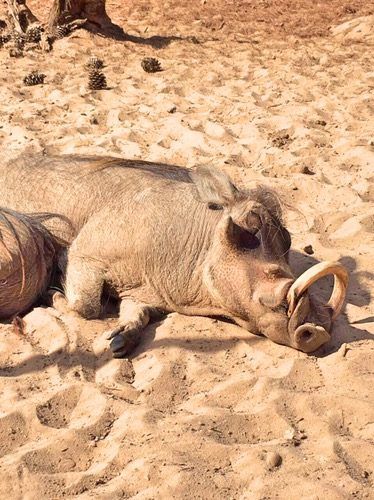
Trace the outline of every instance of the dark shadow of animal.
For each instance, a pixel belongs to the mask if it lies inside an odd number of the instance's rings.
[[[118,41],[135,43],[137,44],[150,46],[156,49],[161,49],[168,46],[175,41],[188,41],[194,43],[199,43],[195,36],[188,37],[183,37],[171,35],[167,36],[154,35],[149,37],[145,37],[138,35],[134,35],[127,33],[119,26],[113,23],[104,27],[101,27],[91,22],[86,22],[83,26],[91,32],[100,36]]]
[[[113,359],[110,349],[98,355],[78,348],[71,352],[64,349],[60,349],[50,354],[36,354],[28,359],[16,365],[0,366],[0,377],[17,377],[43,370],[53,365],[56,365],[62,377],[69,370],[75,367],[82,367],[88,381],[94,381],[94,373]],[[130,357],[130,360],[149,350],[167,347],[178,347],[192,351],[215,352],[232,348],[238,343],[238,337],[232,337],[224,339],[215,339],[203,337],[184,337],[155,340],[157,328],[161,325],[159,321],[148,326],[144,333],[141,344],[133,353]],[[265,341],[265,337],[260,337],[249,335],[246,339],[240,338],[252,345]]]

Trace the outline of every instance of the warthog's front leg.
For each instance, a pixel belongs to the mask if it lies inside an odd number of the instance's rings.
[[[66,274],[65,293],[68,307],[82,316],[87,319],[99,318],[101,311],[101,298],[104,281],[104,277],[103,272],[99,265],[94,261],[88,258],[77,256],[70,251]]]
[[[109,333],[106,339],[111,340],[110,347],[115,358],[122,357],[129,353],[139,344],[141,336],[141,331],[146,327],[150,320],[151,307],[143,303],[137,302],[132,299],[123,299],[120,306],[119,324],[116,329]]]

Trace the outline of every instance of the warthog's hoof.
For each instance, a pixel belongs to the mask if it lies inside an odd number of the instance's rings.
[[[53,307],[58,311],[63,314],[67,314],[71,313],[71,312],[64,294],[60,291],[55,288],[49,288],[45,293],[43,297],[47,305]]]
[[[112,341],[110,343],[110,348],[115,358],[120,358],[124,357],[132,352],[138,345],[140,341],[140,332],[136,330],[133,330],[125,332],[121,331],[123,327],[119,327],[108,335],[107,339]]]

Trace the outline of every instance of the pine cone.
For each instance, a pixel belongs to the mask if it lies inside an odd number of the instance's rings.
[[[0,35],[0,47],[4,45],[10,41],[11,37],[12,36],[8,34],[6,35]]]
[[[40,25],[38,25],[30,27],[26,33],[26,42],[32,43],[36,43],[40,42],[41,38],[41,34],[44,30],[43,29]]]
[[[102,69],[104,66],[104,61],[100,59],[95,56],[93,56],[87,62],[85,67],[88,69]]]
[[[14,46],[16,49],[23,50],[25,43],[26,39],[25,35],[18,32],[13,32],[12,37],[11,37],[14,44]]]
[[[56,38],[61,39],[67,36],[71,33],[71,30],[69,26],[65,25],[58,25],[55,30],[55,34]]]
[[[22,50],[16,47],[12,47],[9,49],[9,53],[10,57],[14,57],[16,58],[23,57],[23,55],[24,55]]]
[[[24,77],[23,81],[25,85],[30,86],[41,84],[43,84],[45,79],[46,75],[38,72],[39,71],[32,71],[30,74]]]
[[[99,70],[96,69],[92,69],[89,73],[89,77],[88,88],[91,90],[97,90],[106,89],[107,87],[107,82],[104,73]]]
[[[146,57],[148,58],[143,58],[142,62],[141,60],[141,65],[144,71],[151,73],[162,71],[161,65],[159,61],[155,58],[151,57]]]

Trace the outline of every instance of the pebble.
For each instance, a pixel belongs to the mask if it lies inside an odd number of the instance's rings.
[[[299,173],[306,175],[315,175],[315,172],[311,170],[308,166],[304,165],[300,165],[299,164],[291,166],[290,171],[292,173],[300,174]]]
[[[295,436],[295,430],[292,428],[288,428],[284,433],[284,438],[288,440],[292,440]]]
[[[335,232],[330,235],[330,239],[334,240],[354,237],[356,235],[362,230],[362,226],[357,218],[351,217],[343,223],[341,225]]]
[[[321,65],[325,65],[328,64],[329,60],[328,56],[326,54],[322,56],[321,56],[319,60],[319,64]]]
[[[301,169],[301,173],[305,174],[306,175],[314,175],[315,173],[307,166],[302,166]]]
[[[266,464],[269,470],[273,469],[280,466],[282,462],[282,458],[280,454],[276,452],[268,452],[266,456]]]
[[[62,458],[59,462],[59,467],[65,472],[70,471],[76,467],[76,463],[72,458],[66,457],[67,458]]]
[[[313,255],[314,253],[314,251],[312,245],[308,245],[303,248],[303,251],[309,255]]]
[[[205,124],[205,132],[210,136],[219,139],[224,137],[226,133],[226,131],[224,127],[217,123],[211,121],[207,121]]]

